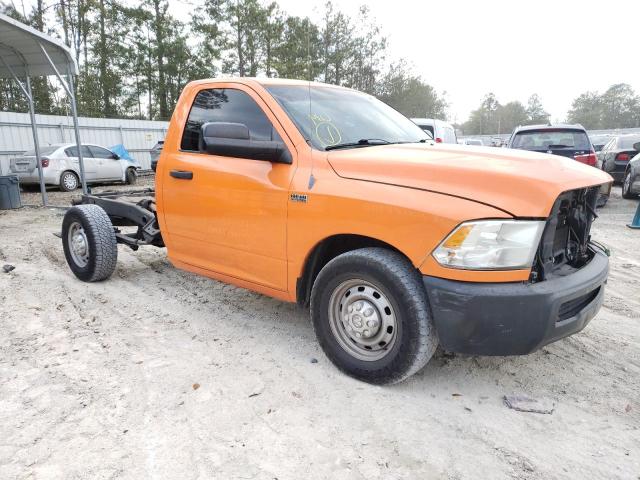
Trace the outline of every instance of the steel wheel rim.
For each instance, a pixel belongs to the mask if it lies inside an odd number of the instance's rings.
[[[81,267],[86,267],[89,260],[89,243],[83,226],[78,221],[71,224],[68,233],[68,242],[70,254],[77,265]]]
[[[385,357],[392,349],[396,341],[398,327],[396,314],[389,300],[381,289],[366,281],[359,279],[352,279],[343,282],[333,291],[329,303],[329,322],[333,335],[343,349],[352,356],[358,359],[366,361],[376,361]]]
[[[63,179],[63,183],[67,189],[72,190],[73,190],[78,187],[77,186],[77,181],[75,175],[69,173],[64,175]]]

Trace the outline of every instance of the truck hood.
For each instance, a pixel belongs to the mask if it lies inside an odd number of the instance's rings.
[[[556,199],[562,192],[611,182],[612,178],[604,172],[571,159],[558,156],[511,149],[435,144],[399,144],[331,151],[327,155],[328,162],[340,177],[431,191],[463,198],[493,206],[517,217],[547,217]]]

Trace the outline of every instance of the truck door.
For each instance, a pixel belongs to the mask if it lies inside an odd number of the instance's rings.
[[[188,264],[283,291],[287,288],[286,222],[287,218],[288,190],[296,164],[295,153],[290,142],[286,144],[293,158],[293,164],[273,163],[269,161],[213,155],[200,150],[200,133],[202,124],[210,122],[229,122],[245,124],[248,128],[251,140],[279,140],[286,137],[282,128],[261,98],[250,88],[233,83],[200,90],[193,101],[179,146],[162,158],[167,163],[158,171],[162,178],[164,214],[170,257]]]

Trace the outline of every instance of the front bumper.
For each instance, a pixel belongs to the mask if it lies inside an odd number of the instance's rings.
[[[535,283],[475,283],[455,281],[426,276],[422,277],[431,305],[435,326],[442,346],[445,350],[459,353],[483,355],[520,355],[532,352],[545,345],[582,330],[596,314],[603,303],[605,286],[609,269],[609,260],[605,253],[596,248],[594,257],[587,265],[571,274]]]

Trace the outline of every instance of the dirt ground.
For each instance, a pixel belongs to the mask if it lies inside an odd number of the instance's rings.
[[[109,281],[93,284],[78,282],[66,266],[60,240],[51,234],[60,229],[62,210],[34,208],[0,212],[0,264],[15,265],[15,271],[0,274],[0,479],[396,479],[640,479],[640,231],[626,229],[638,202],[622,200],[618,188],[594,225],[593,236],[612,248],[611,273],[604,308],[584,331],[526,357],[472,357],[438,354],[423,371],[401,384],[389,387],[373,387],[342,375],[326,359],[316,343],[307,312],[289,304],[180,271],[170,266],[162,249],[144,248],[135,253],[120,245],[118,269]],[[553,414],[524,413],[509,409],[502,403],[504,394],[520,394],[555,403]],[[51,192],[53,203],[68,204],[69,195]],[[38,203],[38,192],[23,195],[23,203]]]

